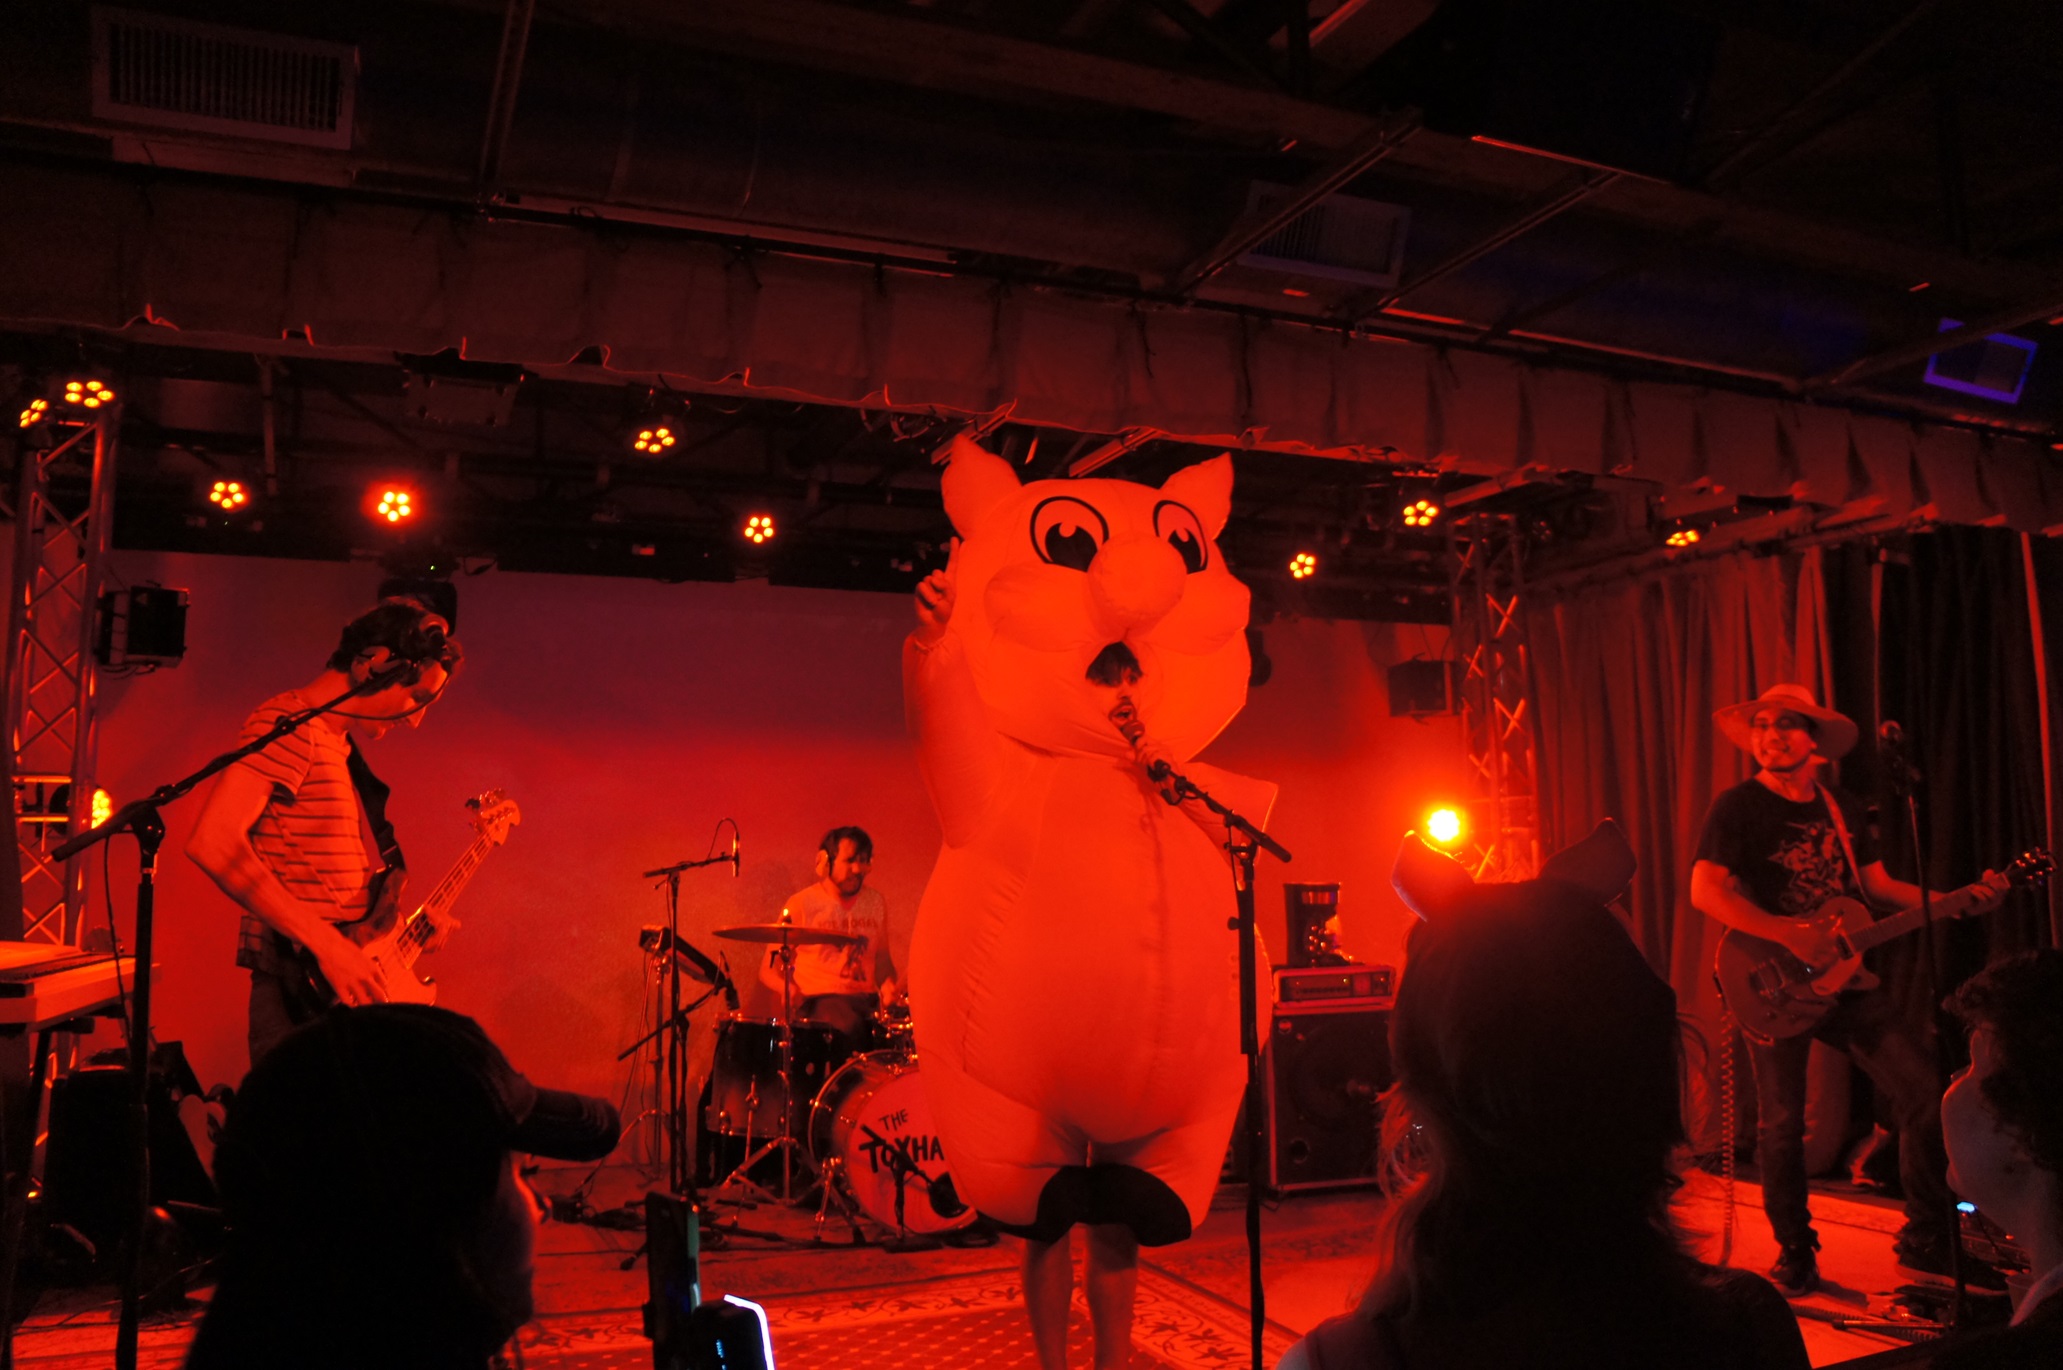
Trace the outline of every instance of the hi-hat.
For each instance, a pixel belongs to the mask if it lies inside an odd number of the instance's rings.
[[[714,935],[724,939],[770,944],[843,946],[858,943],[861,939],[855,935],[782,923],[740,925],[714,930]]]

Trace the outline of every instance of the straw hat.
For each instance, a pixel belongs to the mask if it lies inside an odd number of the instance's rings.
[[[1816,727],[1817,750],[1829,760],[1837,760],[1852,749],[1858,738],[1858,726],[1845,715],[1820,705],[1810,690],[1799,684],[1786,683],[1772,686],[1755,699],[1718,710],[1713,717],[1723,733],[1742,749],[1753,751],[1749,724],[1757,711],[1774,706],[1812,720]]]

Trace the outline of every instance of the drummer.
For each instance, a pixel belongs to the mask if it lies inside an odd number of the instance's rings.
[[[824,834],[815,858],[816,881],[787,899],[781,918],[798,926],[840,933],[854,940],[836,945],[805,945],[794,949],[795,1018],[819,1021],[858,1038],[878,1003],[894,1005],[902,999],[890,953],[886,903],[879,891],[865,888],[874,852],[871,837],[858,826],[839,826]],[[780,948],[771,948],[761,967],[760,980],[774,991],[778,1002],[784,987]]]

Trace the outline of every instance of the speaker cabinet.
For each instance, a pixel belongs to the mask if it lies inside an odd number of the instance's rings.
[[[1392,1079],[1388,1046],[1389,1000],[1285,1006],[1278,1010],[1265,1052],[1268,1188],[1277,1192],[1372,1183],[1376,1176],[1381,1109],[1378,1099]]]

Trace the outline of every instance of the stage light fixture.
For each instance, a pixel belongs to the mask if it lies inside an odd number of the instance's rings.
[[[1672,548],[1682,548],[1694,545],[1701,541],[1701,533],[1697,528],[1683,527],[1670,532],[1665,540],[1666,545]]]
[[[374,507],[375,517],[390,524],[400,524],[413,518],[416,513],[415,503],[411,492],[405,489],[390,487],[382,487]]]
[[[62,400],[69,407],[97,410],[114,403],[117,397],[114,391],[98,379],[83,378],[66,381]]]
[[[1289,563],[1289,572],[1292,578],[1300,580],[1309,578],[1316,574],[1317,566],[1317,558],[1311,552],[1301,551],[1293,556]]]
[[[1464,830],[1461,814],[1455,808],[1441,807],[1430,812],[1426,817],[1425,828],[1427,835],[1435,842],[1443,846],[1451,846],[1459,840]]]
[[[1432,526],[1442,513],[1441,506],[1429,498],[1422,497],[1406,505],[1402,512],[1403,523],[1408,528],[1427,528]]]
[[[756,545],[762,545],[772,539],[776,534],[775,522],[769,514],[755,514],[748,517],[742,531],[745,538]]]
[[[249,493],[238,480],[215,480],[209,492],[209,501],[226,513],[233,513],[246,507],[249,503]]]
[[[112,817],[114,810],[113,798],[106,789],[96,788],[91,796],[89,827],[98,828]]]
[[[19,419],[19,427],[26,429],[46,420],[49,410],[49,402],[45,399],[37,398],[30,401],[27,407],[22,410]]]
[[[642,454],[655,457],[663,455],[675,446],[677,440],[673,427],[663,421],[639,427],[632,441],[633,450]]]

